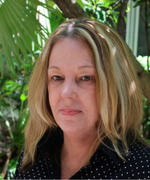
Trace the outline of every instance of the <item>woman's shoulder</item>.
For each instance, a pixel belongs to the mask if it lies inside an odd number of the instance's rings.
[[[22,164],[23,154],[24,154],[24,150],[23,150],[20,155],[17,165],[15,173],[14,179],[19,179],[17,177],[20,171],[20,168]]]
[[[146,144],[142,143],[139,141],[134,141],[136,142],[129,146],[128,152],[124,157],[125,160],[121,161],[123,162],[119,164],[119,168],[117,172],[113,175],[113,178],[120,178],[129,179],[127,178],[134,179],[148,179],[146,178],[150,179],[150,149]]]
[[[138,141],[137,141],[131,145],[128,150],[128,152],[125,157],[125,161],[123,161],[122,170],[120,171],[121,175],[127,176],[134,179],[135,178],[150,178],[150,149],[147,145],[142,143]]]
[[[45,162],[47,160],[45,159],[47,155],[46,153],[44,158],[41,157],[35,160],[34,164],[32,165],[31,163],[31,167],[29,164],[24,170],[21,170],[20,168],[22,164],[22,161],[24,152],[23,150],[19,158],[17,165],[15,174],[14,179],[49,179],[49,175],[47,170],[47,166]],[[48,159],[49,161],[49,158]]]
[[[132,157],[134,159],[139,160],[143,160],[145,161],[146,159],[146,162],[150,161],[150,146],[148,145],[145,144],[147,143],[143,143],[137,140],[136,142],[129,146],[128,154],[127,152],[126,156],[128,157]]]

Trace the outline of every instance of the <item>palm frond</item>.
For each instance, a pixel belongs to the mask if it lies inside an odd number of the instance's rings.
[[[42,25],[36,17],[37,13],[41,15],[46,18],[48,17],[46,15],[42,13],[37,11],[37,6],[41,6],[45,8],[54,10],[50,7],[45,3],[45,4],[37,0],[30,0],[26,1],[18,0],[6,0],[1,4],[0,9],[0,38],[2,47],[0,47],[0,71],[3,75],[4,71],[4,66],[3,62],[2,53],[4,54],[8,70],[14,73],[15,73],[15,69],[12,56],[14,58],[16,62],[16,63],[24,68],[25,61],[30,59],[28,55],[29,54],[33,57],[35,56],[32,46],[33,42],[36,47],[37,47],[40,51],[43,45],[42,43],[50,34],[50,29],[46,28]],[[41,41],[39,42],[37,37],[40,37]]]

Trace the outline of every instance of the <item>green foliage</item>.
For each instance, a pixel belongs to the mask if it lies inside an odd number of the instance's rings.
[[[28,59],[27,59],[22,56],[22,58],[24,61],[24,66],[20,65],[18,65],[16,60],[15,57],[11,57],[13,65],[15,70],[15,74],[11,73],[8,69],[5,69],[5,73],[4,75],[0,77],[0,158],[1,164],[0,171],[2,171],[4,167],[6,159],[9,157],[8,154],[11,153],[10,161],[8,166],[7,169],[7,174],[5,178],[7,177],[7,179],[13,178],[14,170],[15,172],[15,167],[17,162],[18,156],[23,148],[24,140],[24,131],[25,125],[27,121],[29,113],[29,111],[27,107],[27,98],[26,96],[27,94],[29,77],[33,69],[35,62],[36,62],[31,55],[32,54],[28,54]],[[38,51],[34,52],[35,56],[37,58],[40,52],[41,51]],[[4,60],[5,62],[5,58],[4,56]]]
[[[0,23],[1,21],[0,30],[0,50],[1,48],[0,55],[0,72],[4,75],[6,66],[8,70],[14,74],[15,74],[15,69],[12,57],[14,57],[16,62],[18,65],[23,67],[26,72],[26,68],[24,65],[24,59],[29,60],[29,58],[28,54],[35,58],[35,52],[36,50],[40,50],[43,46],[43,44],[49,36],[51,32],[50,27],[49,29],[49,24],[46,24],[47,21],[49,22],[48,18],[48,14],[43,12],[38,11],[38,8],[41,7],[45,9],[59,17],[62,17],[60,12],[56,9],[53,9],[52,7],[45,3],[43,3],[37,0],[24,0],[26,1],[18,0],[10,0],[12,1],[6,0],[1,0],[0,13]],[[45,26],[39,22],[39,15],[42,20],[42,18],[46,18],[48,20],[44,19],[46,25]],[[34,48],[32,48],[33,43],[34,44]]]
[[[150,70],[149,64],[150,66],[150,57],[146,56],[138,56],[137,59],[147,72],[149,72]],[[149,69],[147,68],[149,67]]]
[[[16,157],[12,159],[11,160],[9,163],[7,173],[7,179],[10,180],[8,179],[13,179],[14,177],[15,172],[17,164],[19,157],[20,156]]]
[[[82,1],[83,0],[76,0],[76,1],[80,6],[83,10],[84,4]]]
[[[82,0],[83,4],[84,4],[83,8],[92,19],[96,19],[103,22],[107,22],[109,24],[110,20],[111,20],[114,27],[117,28],[118,17],[119,13],[117,10],[117,9],[120,5],[120,3],[118,4],[114,4],[118,1],[116,0],[111,0],[113,1],[107,0]]]
[[[1,77],[0,96],[0,148],[1,146],[0,157],[1,161],[3,162],[4,157],[6,156],[6,153],[11,152],[12,154],[13,159],[10,159],[10,160],[7,173],[7,179],[12,178],[15,168],[18,156],[18,152],[19,154],[22,148],[23,150],[24,138],[24,128],[28,118],[29,112],[28,108],[27,107],[27,102],[26,95],[28,87],[27,86],[28,78],[29,80],[28,76],[21,74],[22,71],[21,71],[17,73],[17,78],[16,75],[13,79],[13,76],[7,74],[3,77]],[[33,65],[29,68],[33,69]],[[14,166],[14,168],[11,167]],[[4,163],[3,166],[4,168]]]
[[[149,139],[148,141],[150,144],[150,104],[144,96],[143,99],[143,116],[142,120],[143,130],[143,136],[148,139]],[[149,72],[150,70],[150,66],[148,71],[148,62],[150,65],[150,57],[146,56],[138,56],[137,59],[147,72]]]
[[[49,11],[49,16],[51,31],[53,32],[60,24],[66,20],[66,18],[65,17],[59,9],[57,5],[55,3],[53,6],[53,12],[52,10],[53,13],[50,12],[52,11]]]
[[[144,111],[143,116],[142,122],[143,128],[143,136],[148,139],[149,139],[149,143],[150,141],[150,105],[146,98],[144,96],[143,98],[143,113]]]
[[[135,6],[133,7],[142,6],[142,7],[146,5],[145,4],[146,2],[148,6],[148,3],[150,6],[150,1],[146,0],[133,0],[134,3],[135,1]],[[150,16],[150,12],[146,15],[145,20],[147,21]],[[150,27],[150,24],[149,25]]]
[[[137,3],[133,6],[135,7],[140,6],[146,3],[144,2],[148,0],[133,0],[133,2]]]
[[[3,180],[2,176],[0,174],[0,180]]]
[[[143,112],[144,110],[143,117],[143,124],[142,122],[143,128],[143,133],[144,137],[147,137],[145,138],[150,139],[150,108],[150,104],[144,96],[143,99]],[[145,14],[146,13],[145,17],[142,17],[142,14],[141,16],[143,21],[144,21],[145,25],[150,26],[147,21],[150,16],[150,12],[147,12],[148,5],[150,5],[150,1],[146,0],[133,0],[134,3],[135,1],[135,5],[134,7],[140,6],[141,10],[144,6],[145,10]],[[143,56],[138,56],[137,58],[138,60],[147,72],[148,73],[150,73],[150,57],[146,56],[142,57]],[[149,49],[148,51],[148,56],[149,54]],[[149,47],[148,43],[147,46],[148,47]],[[150,140],[148,141],[150,144]],[[148,39],[147,35],[146,38]],[[148,30],[148,27],[147,28]]]

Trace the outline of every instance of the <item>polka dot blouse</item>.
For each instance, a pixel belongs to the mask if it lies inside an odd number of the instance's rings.
[[[123,160],[118,156],[116,152],[106,146],[102,144],[93,155],[90,160],[90,164],[82,168],[69,179],[150,179],[150,149],[146,146],[137,141],[129,147],[128,154],[124,155],[125,160]],[[60,179],[61,172],[60,163],[60,159],[59,157],[60,153],[58,149],[59,139],[57,135],[57,137],[53,136],[52,138],[46,138],[46,141],[43,137],[37,147],[36,160],[35,164],[29,170],[25,172],[19,170],[23,156],[23,151],[20,157],[18,162],[15,175],[15,179]],[[51,152],[50,149],[54,149]],[[110,148],[110,144],[108,143],[108,144]]]

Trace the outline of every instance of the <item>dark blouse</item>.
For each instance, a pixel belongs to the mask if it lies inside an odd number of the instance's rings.
[[[90,160],[90,164],[82,168],[69,179],[150,179],[150,148],[137,141],[129,147],[128,153],[124,155],[125,160],[121,159],[117,154],[112,148],[110,141],[106,141],[107,146],[101,144],[97,150],[93,155]],[[48,138],[45,135],[38,144],[37,149],[36,157],[36,161],[32,168],[28,171],[24,172],[19,171],[19,169],[23,155],[23,151],[19,159],[15,175],[15,179],[60,179],[61,172],[60,163],[60,154],[59,150],[62,143],[62,139],[60,144],[61,137],[55,132],[52,136]]]

